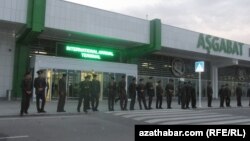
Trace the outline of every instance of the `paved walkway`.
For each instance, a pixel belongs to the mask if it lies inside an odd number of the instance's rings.
[[[20,101],[0,101],[0,117],[13,116],[19,116],[20,108]],[[31,102],[31,104],[28,113],[29,111],[29,115],[33,116],[42,115],[54,115],[58,114],[56,111],[57,105],[57,101],[50,101],[52,102],[47,102],[45,106],[45,110],[48,112],[45,114],[38,114],[36,110],[36,106],[35,102]],[[77,106],[77,100],[67,100],[65,106],[66,113],[58,113],[61,114],[77,114],[76,108]],[[99,111],[104,112],[108,111],[108,107],[107,100],[102,100],[104,101],[100,101],[99,107]],[[249,100],[246,98],[242,100],[243,109],[244,108],[248,108],[249,106]],[[203,107],[199,108],[198,102],[197,100],[197,105],[198,109],[206,109],[208,108],[207,106],[207,102],[206,100],[202,100],[202,106]],[[215,109],[219,108],[219,100],[213,100],[212,104],[212,108]],[[176,100],[174,98],[172,105],[173,108],[176,109],[180,109],[180,105],[178,105]],[[235,98],[232,98],[231,103],[232,108],[236,108],[236,102]],[[118,103],[115,104],[115,111],[120,111],[119,102],[118,100]],[[163,103],[163,108],[167,108],[166,100],[165,97]],[[139,109],[138,102],[136,101],[135,105],[135,109]],[[153,101],[152,106],[154,109],[155,107],[155,101]],[[128,102],[128,110],[130,102]]]

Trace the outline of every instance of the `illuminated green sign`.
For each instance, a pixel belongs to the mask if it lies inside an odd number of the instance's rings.
[[[212,49],[215,52],[222,52],[222,53],[242,56],[243,52],[242,53],[242,48],[244,44],[242,43],[237,42],[220,38],[209,35],[200,34],[199,37],[197,47],[198,48],[202,47],[203,49],[207,50],[207,54],[208,52],[209,54]]]
[[[76,52],[81,53],[81,57],[85,58],[98,59],[103,59],[101,58],[102,56],[113,57],[114,55],[115,54],[111,51],[103,50],[92,49],[87,46],[72,46],[68,45],[67,47],[66,45],[66,51],[72,52]]]

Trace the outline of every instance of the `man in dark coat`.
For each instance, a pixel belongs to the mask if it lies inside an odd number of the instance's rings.
[[[184,82],[182,86],[181,87],[181,107],[182,109],[186,109],[187,94],[187,90],[188,86],[187,87],[187,82]]]
[[[59,90],[58,88],[59,97],[57,109],[57,112],[66,112],[64,109],[66,97],[66,74],[63,74],[62,78],[59,80],[59,84],[58,86]]]
[[[25,75],[25,76],[21,84],[22,92],[22,98],[21,105],[20,116],[23,116],[23,113],[28,114],[29,104],[30,106],[30,100],[32,96],[32,78],[30,72],[27,72]]]
[[[133,78],[131,84],[130,83],[128,90],[129,88],[129,96],[131,99],[130,106],[130,110],[134,110],[135,101],[136,97],[136,86],[137,88],[136,83],[136,78]]]
[[[163,89],[161,83],[161,79],[160,81],[159,79],[158,84],[156,88],[156,97],[157,95],[156,104],[156,109],[162,109],[162,105],[163,93]]]
[[[196,105],[196,93],[195,84],[192,84],[191,82],[191,104],[192,108],[195,108],[193,109],[197,108]]]
[[[119,92],[120,104],[121,110],[127,110],[127,100],[128,102],[127,98],[126,89],[126,84],[125,75],[123,75],[122,78],[123,79],[119,82],[118,87]]]
[[[86,114],[88,112],[87,110],[89,106],[89,102],[91,91],[91,87],[90,76],[88,75],[86,76],[84,81],[80,82],[80,92],[78,104],[77,111],[80,112],[80,108],[82,103],[83,98],[84,100],[84,106],[83,110]]]
[[[173,108],[171,106],[172,100],[172,98],[174,94],[174,88],[173,79],[170,79],[168,84],[167,84],[165,88],[167,101],[167,108],[169,109]]]
[[[154,88],[153,81],[153,77],[149,77],[149,81],[146,83],[146,87],[148,98],[149,96],[148,108],[149,110],[153,108],[151,106],[154,95]]]
[[[92,110],[94,111],[98,111],[99,100],[100,94],[100,89],[101,91],[100,86],[100,82],[101,81],[97,80],[97,75],[95,74],[94,73],[92,82],[91,87],[91,92],[92,90],[91,94],[91,98]]]
[[[231,107],[230,104],[231,90],[229,89],[229,85],[228,84],[224,85],[226,86],[224,90],[225,99],[226,101],[226,105],[227,107]]]
[[[241,98],[243,94],[242,88],[240,83],[238,83],[238,86],[236,88],[236,93],[237,105],[238,107],[242,107],[241,100]]]
[[[109,111],[114,111],[114,104],[116,93],[116,83],[113,76],[112,78],[111,76],[111,80],[108,85],[108,105]]]
[[[140,78],[139,83],[137,87],[138,101],[140,109],[141,111],[142,109],[141,100],[143,104],[145,109],[149,109],[148,108],[146,104],[145,93],[145,86],[143,82],[143,79],[141,79]]]
[[[220,107],[223,108],[224,107],[225,95],[225,91],[224,93],[225,87],[224,85],[221,85],[221,89],[220,87],[219,91],[220,103]]]
[[[208,103],[208,107],[212,107],[212,102],[213,90],[211,86],[211,82],[208,82],[207,89],[207,95]]]
[[[45,91],[46,85],[47,87],[46,81],[44,77],[43,71],[42,70],[38,70],[40,71],[37,71],[38,76],[39,77],[35,78],[34,83],[36,98],[36,104],[38,113],[45,113],[46,111],[44,110],[45,102],[46,102],[45,95]],[[42,100],[41,109],[40,106],[40,98]]]

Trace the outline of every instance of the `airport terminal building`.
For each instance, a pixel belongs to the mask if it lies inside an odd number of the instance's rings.
[[[203,33],[199,33],[184,29],[163,24],[160,19],[146,20],[107,11],[60,0],[0,0],[0,98],[6,97],[7,91],[11,91],[13,97],[21,97],[20,84],[25,72],[32,69],[33,77],[37,77],[36,70],[45,70],[48,86],[48,92],[47,99],[57,98],[57,90],[58,82],[64,72],[67,74],[67,84],[68,98],[75,98],[78,96],[79,82],[84,80],[84,77],[89,74],[97,74],[100,81],[102,90],[101,95],[101,100],[107,96],[107,85],[111,76],[115,77],[116,81],[119,81],[122,75],[126,75],[127,83],[130,83],[133,77],[144,78],[146,82],[149,76],[153,76],[155,82],[162,80],[164,88],[169,79],[174,79],[176,94],[179,81],[191,81],[195,86],[198,92],[198,75],[195,71],[195,61],[205,61],[205,72],[202,73],[202,96],[206,97],[206,91],[207,81],[211,81],[214,92],[213,94],[214,98],[218,98],[218,90],[222,84],[228,83],[234,96],[235,88],[238,82],[243,83],[243,90],[245,95],[250,77],[250,45]]]

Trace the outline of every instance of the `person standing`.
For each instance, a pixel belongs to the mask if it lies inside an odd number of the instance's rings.
[[[118,87],[120,100],[120,104],[121,110],[127,110],[127,103],[128,99],[127,101],[126,89],[126,85],[125,74],[124,76],[123,74],[122,79],[119,83]]]
[[[146,104],[145,93],[145,86],[143,82],[143,79],[141,79],[140,78],[139,83],[137,87],[138,101],[140,109],[141,111],[142,109],[141,100],[143,104],[145,109],[147,110],[148,108]]]
[[[212,107],[212,102],[213,90],[211,86],[211,82],[208,82],[207,91],[208,107]]]
[[[194,109],[198,108],[196,106],[196,95],[195,84],[192,84],[191,82],[191,105],[193,109]]]
[[[100,82],[101,81],[97,80],[97,75],[95,74],[94,73],[91,87],[92,94],[91,92],[91,98],[92,110],[94,111],[98,111],[99,100],[100,94]]]
[[[37,71],[38,76],[39,77],[35,78],[34,83],[36,98],[36,102],[37,110],[38,113],[45,113],[46,111],[44,109],[46,100],[45,97],[45,91],[46,85],[47,87],[46,81],[44,77],[43,71],[42,70],[38,70],[40,71]],[[40,98],[42,100],[41,109],[40,106]]]
[[[130,106],[130,110],[134,110],[134,108],[136,97],[136,86],[137,88],[136,83],[136,78],[134,78],[132,79],[132,83],[130,83],[128,90],[129,88],[129,95],[131,99]]]
[[[249,108],[250,106],[250,88],[248,88],[247,93],[247,97],[249,97]]]
[[[238,83],[238,86],[236,88],[236,93],[237,105],[238,107],[242,107],[241,100],[241,96],[242,98],[243,93],[241,85],[241,83]]]
[[[167,108],[169,109],[173,108],[171,106],[172,99],[174,92],[174,90],[173,79],[170,79],[168,84],[167,84],[165,88],[166,92],[167,104]]]
[[[163,93],[163,89],[161,85],[161,79],[160,81],[159,79],[158,84],[156,88],[156,97],[157,95],[156,104],[156,109],[162,109],[162,103]]]
[[[229,107],[231,107],[230,104],[231,90],[230,91],[229,86],[227,83],[225,86],[224,93],[226,102],[226,106]]]
[[[153,79],[152,81],[153,77],[149,77],[149,80],[146,84],[147,93],[149,98],[148,107],[149,110],[153,108],[151,106],[154,95],[154,90],[153,81],[152,83]]]
[[[190,102],[191,100],[192,86],[191,81],[188,81],[186,88],[186,108],[189,109]]]
[[[225,89],[224,85],[221,85],[221,87],[219,91],[220,103],[220,107],[223,108],[224,108],[225,94],[224,89],[225,91]]]
[[[187,84],[188,83],[184,82],[182,87],[181,90],[181,107],[182,109],[186,109],[186,105],[187,95]]]
[[[63,74],[62,78],[59,80],[59,84],[58,86],[59,90],[58,88],[59,97],[57,109],[57,112],[66,112],[64,109],[66,97],[66,74]]]
[[[30,100],[32,96],[32,78],[30,72],[27,72],[25,75],[25,76],[21,84],[22,94],[21,108],[20,112],[20,116],[23,116],[23,113],[28,114],[29,104],[30,106]]]
[[[179,81],[177,89],[178,90],[177,94],[178,98],[178,105],[181,105],[181,89],[182,89],[181,85],[181,81]]]
[[[83,110],[86,114],[88,111],[87,112],[89,105],[90,94],[91,90],[90,91],[91,87],[90,76],[88,75],[86,76],[84,81],[80,82],[80,92],[81,90],[78,103],[77,111],[80,112],[81,104],[82,104],[82,100],[84,99],[84,103]]]
[[[111,76],[111,80],[108,85],[108,92],[109,90],[108,97],[108,105],[109,111],[114,111],[114,104],[116,93],[116,83],[113,76],[112,78]]]

